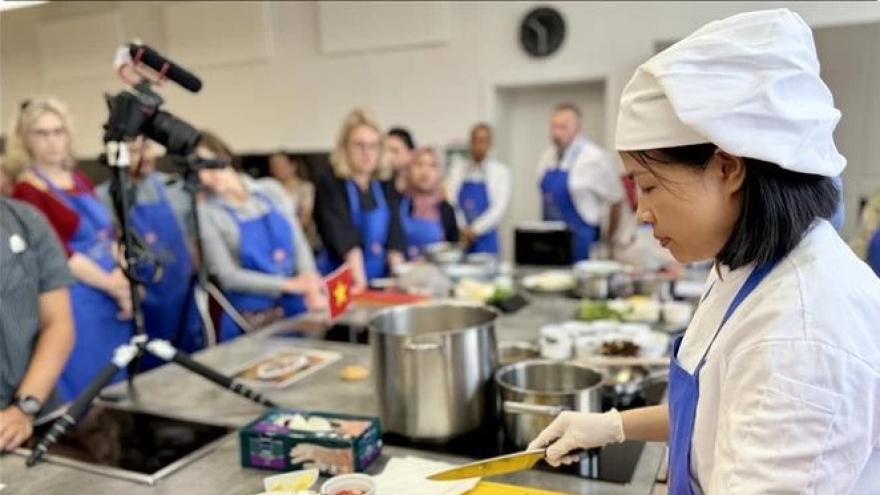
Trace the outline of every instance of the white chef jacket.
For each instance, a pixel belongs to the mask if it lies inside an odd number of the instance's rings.
[[[732,315],[713,344],[699,378],[699,395],[691,454],[691,474],[695,493],[717,494],[756,494],[875,495],[880,493],[880,280],[846,245],[828,222],[821,219]],[[733,271],[721,268],[721,278],[713,270],[706,287],[715,284],[697,310],[678,355],[684,368],[692,373],[734,296],[752,270],[749,266]]]
[[[593,225],[600,225],[608,206],[623,200],[626,194],[621,179],[622,169],[613,156],[597,145],[579,135],[568,147],[564,153],[561,163],[557,160],[557,151],[555,147],[551,147],[542,154],[537,170],[537,180],[539,185],[546,171],[558,167],[569,172],[568,188],[577,212],[584,221]],[[574,156],[575,152],[579,147],[580,151]]]
[[[495,159],[486,157],[480,166],[471,160],[458,159],[453,162],[448,171],[445,185],[447,196],[447,201],[459,212],[461,206],[457,203],[460,190],[464,181],[485,182],[488,196],[489,208],[473,221],[469,226],[477,236],[482,235],[497,227],[502,220],[508,207],[511,193],[511,175],[508,167]],[[459,215],[461,224],[466,225],[463,215]]]

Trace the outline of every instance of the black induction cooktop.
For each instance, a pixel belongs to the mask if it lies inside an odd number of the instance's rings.
[[[590,452],[581,462],[571,465],[554,468],[542,462],[534,468],[583,478],[623,484],[631,481],[646,443],[628,441],[623,443],[611,445]],[[494,421],[480,430],[460,436],[443,443],[413,442],[397,434],[387,433],[383,436],[384,444],[450,455],[477,460],[516,452],[521,450],[507,440],[499,421]],[[621,411],[637,407],[660,404],[666,388],[666,383],[654,383],[646,386],[640,394],[624,397],[608,392],[603,395],[603,410],[608,410],[614,407]]]
[[[185,461],[233,431],[230,427],[184,420],[145,412],[136,412],[96,404],[79,423],[50,448],[47,459],[83,467],[96,472],[113,476],[122,473],[128,473],[124,477],[151,484],[157,479],[183,465]],[[35,428],[34,436],[19,451],[28,455],[37,442],[51,426],[50,421]]]

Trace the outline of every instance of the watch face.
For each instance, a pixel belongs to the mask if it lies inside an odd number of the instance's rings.
[[[550,7],[539,7],[530,11],[522,21],[519,34],[521,45],[526,52],[535,57],[547,57],[559,49],[566,35],[566,26],[565,21],[560,12]]]
[[[27,414],[32,415],[36,415],[40,410],[42,406],[39,400],[31,396],[30,396],[19,399],[17,405],[21,410]]]

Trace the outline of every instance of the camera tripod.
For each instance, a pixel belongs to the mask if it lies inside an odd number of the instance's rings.
[[[133,273],[138,264],[137,253],[134,247],[134,238],[128,218],[129,200],[125,185],[129,156],[124,134],[113,134],[114,126],[108,126],[109,137],[105,136],[108,164],[113,170],[111,191],[115,210],[120,213],[119,221],[126,262],[124,269],[127,278],[131,281],[130,292],[134,317],[133,335],[128,343],[117,347],[111,360],[59,418],[55,420],[44,436],[38,441],[26,463],[30,467],[39,462],[53,445],[75,424],[84,416],[99,393],[122,369],[129,368],[129,388],[133,387],[133,380],[139,358],[146,352],[166,361],[175,362],[186,369],[254,402],[269,407],[278,406],[259,393],[228,377],[196,361],[164,340],[150,339],[144,329],[144,320],[137,276]],[[210,316],[207,312],[207,294],[211,286],[217,292],[216,288],[207,283],[206,270],[203,274],[205,286],[197,285],[204,290],[204,316]],[[195,197],[193,193],[193,207],[195,207]]]

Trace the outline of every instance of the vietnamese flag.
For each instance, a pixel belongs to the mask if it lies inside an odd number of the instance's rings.
[[[330,320],[335,319],[346,311],[351,301],[351,289],[353,278],[351,269],[346,263],[325,278],[325,285],[329,298],[329,304]]]

